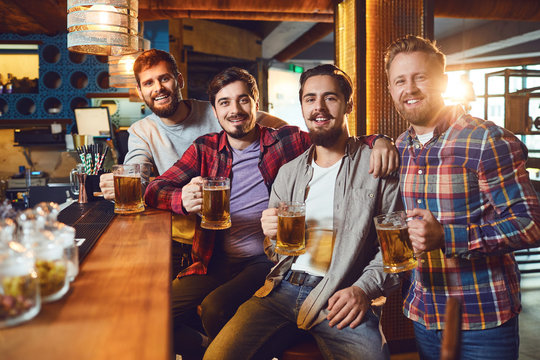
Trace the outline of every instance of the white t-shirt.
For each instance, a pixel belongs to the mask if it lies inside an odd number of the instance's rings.
[[[333,230],[334,216],[333,212],[335,184],[338,172],[342,163],[342,159],[329,167],[325,168],[319,166],[312,160],[313,175],[308,185],[307,196],[305,201],[306,205],[306,253],[300,255],[292,266],[292,270],[299,271],[304,271],[310,274],[320,276],[324,276],[330,264],[333,245]],[[314,235],[322,235],[317,239],[322,239],[322,242],[315,241]]]
[[[428,141],[432,139],[433,135],[433,131],[430,132],[425,134],[420,135],[418,134],[417,133],[417,137],[419,141],[422,145],[425,145]]]

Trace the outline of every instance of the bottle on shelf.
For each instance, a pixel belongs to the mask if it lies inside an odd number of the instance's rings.
[[[4,85],[2,77],[2,75],[0,72],[0,93],[1,95],[4,91]]]
[[[4,91],[6,94],[10,94],[13,92],[12,75],[13,74],[9,73],[7,75],[7,81],[5,85],[4,86]]]

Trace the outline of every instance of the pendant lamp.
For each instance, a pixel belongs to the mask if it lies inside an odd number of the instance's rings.
[[[68,29],[67,44],[69,51],[108,56],[117,56],[134,53],[139,50],[138,27],[137,15],[138,11],[138,0],[67,0],[67,25]]]

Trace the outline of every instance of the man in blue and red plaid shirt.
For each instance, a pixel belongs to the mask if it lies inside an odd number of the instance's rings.
[[[417,346],[422,359],[439,359],[441,334],[445,326],[444,318],[446,301],[450,297],[457,297],[462,305],[462,324],[461,359],[517,359],[519,352],[518,315],[521,309],[520,298],[520,274],[512,251],[540,245],[540,205],[525,168],[527,149],[512,133],[490,122],[467,115],[460,106],[445,106],[442,97],[447,81],[445,73],[445,57],[431,41],[410,35],[389,45],[385,58],[390,92],[396,108],[402,117],[410,123],[410,128],[400,136],[396,143],[401,156],[401,183],[402,195],[409,218],[409,235],[420,263],[404,284],[404,312],[414,323]]]
[[[179,214],[197,213],[201,210],[202,196],[200,184],[203,177],[226,177],[231,179],[230,211],[232,226],[227,230],[206,230],[197,225],[192,250],[193,264],[179,274],[172,284],[172,308],[175,330],[174,334],[175,350],[186,359],[200,357],[205,339],[193,331],[192,316],[199,303],[202,309],[201,318],[205,331],[211,340],[236,311],[237,307],[249,298],[264,283],[265,277],[273,265],[264,254],[263,246],[264,236],[260,224],[261,213],[268,207],[269,192],[280,167],[304,152],[311,144],[309,135],[293,125],[274,129],[260,126],[255,122],[258,105],[258,90],[255,80],[247,71],[236,68],[229,68],[216,76],[210,83],[208,92],[210,100],[223,131],[205,135],[197,139],[186,151],[180,160],[148,186],[145,196],[146,203],[150,206],[170,210]],[[370,166],[374,175],[383,175],[397,167],[398,156],[389,140],[377,141],[378,151],[373,151]],[[372,136],[363,139],[370,145],[377,138]]]

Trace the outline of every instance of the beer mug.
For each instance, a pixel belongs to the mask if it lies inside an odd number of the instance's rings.
[[[417,266],[417,261],[414,256],[414,253],[408,233],[407,218],[405,211],[397,211],[392,213],[375,216],[374,220],[383,258],[383,267],[385,272],[390,273],[397,273],[410,270]]]
[[[319,271],[326,273],[330,266],[332,258],[335,240],[335,235],[334,230],[320,227],[308,227],[306,230],[306,245],[307,253],[310,255],[308,260],[310,267]]]
[[[114,212],[118,214],[129,214],[143,212],[145,208],[142,196],[142,189],[140,168],[140,164],[132,164],[130,165],[114,165],[113,170],[115,202]]]
[[[203,179],[202,191],[203,193],[203,199],[201,215],[202,216],[201,227],[206,229],[219,230],[226,229],[231,227],[230,208],[230,179],[225,177],[207,177]]]
[[[305,253],[306,249],[305,242],[305,202],[285,201],[279,202],[278,211],[278,222],[277,239],[275,251],[279,254],[296,256]]]

